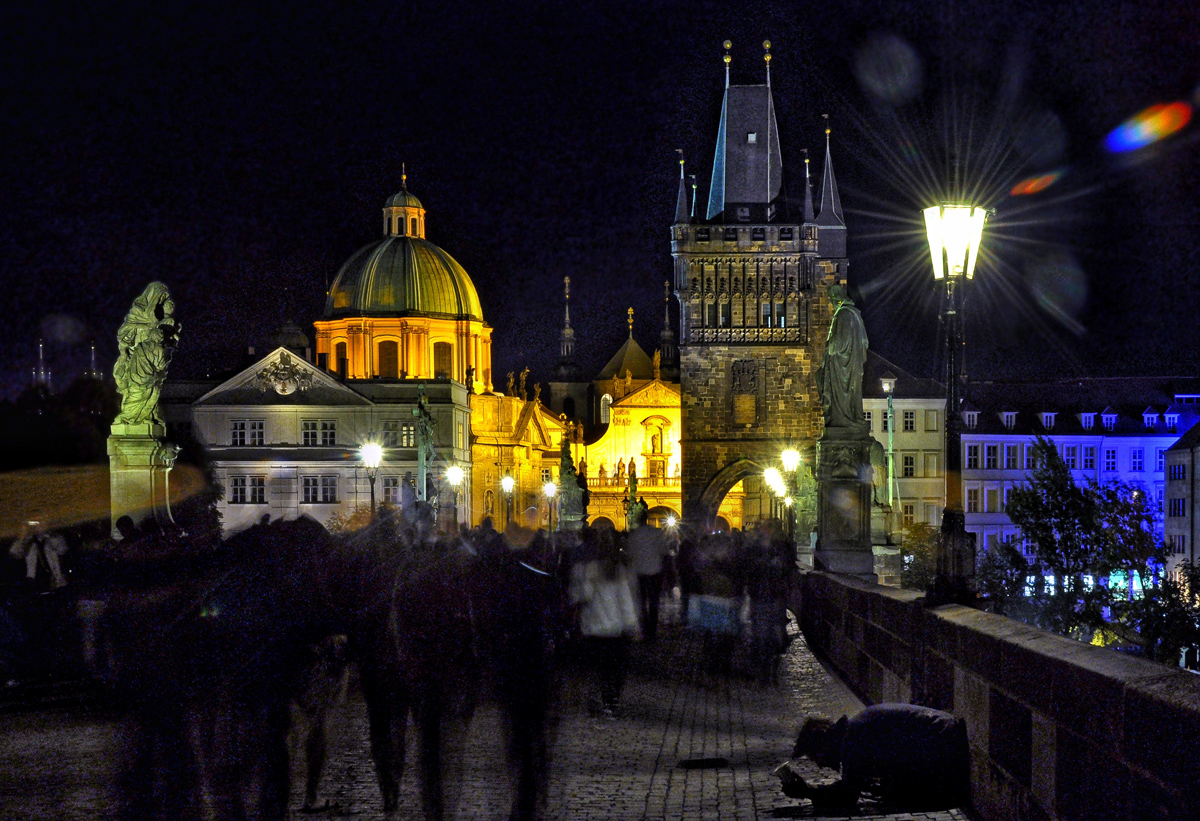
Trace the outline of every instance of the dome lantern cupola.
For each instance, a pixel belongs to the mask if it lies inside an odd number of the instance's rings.
[[[383,235],[389,237],[405,236],[425,239],[425,209],[419,200],[406,189],[406,174],[402,169],[402,189],[386,201],[383,211]]]

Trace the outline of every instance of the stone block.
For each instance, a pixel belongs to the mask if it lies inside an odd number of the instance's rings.
[[[1099,821],[1129,818],[1129,803],[1130,773],[1125,766],[1114,760],[1109,750],[1091,743],[1079,735],[1060,726],[1056,735],[1055,805],[1060,817],[1069,821]]]
[[[988,751],[989,757],[1003,768],[1023,786],[1030,787],[1032,768],[1032,713],[1027,706],[1005,695],[995,688],[989,690]]]

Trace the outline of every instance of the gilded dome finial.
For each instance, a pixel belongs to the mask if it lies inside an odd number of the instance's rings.
[[[631,306],[627,311],[628,317],[629,336],[632,338],[632,332],[634,320],[634,310]]]
[[[825,133],[827,137],[827,145],[831,131],[829,123],[829,115],[826,113],[821,115],[825,121]]]
[[[406,181],[407,177],[406,172],[406,165],[402,161],[402,190],[407,190]]]

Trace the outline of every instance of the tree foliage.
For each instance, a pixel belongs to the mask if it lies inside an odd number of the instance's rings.
[[[1190,567],[1176,579],[1164,576],[1165,548],[1156,528],[1158,512],[1142,487],[1122,482],[1078,484],[1052,442],[1040,436],[1034,446],[1037,465],[1026,484],[1012,489],[1006,511],[1035,553],[1030,562],[1008,544],[988,551],[979,570],[980,588],[995,610],[1065,635],[1089,641],[1101,636],[1140,649],[1146,656],[1165,661],[1177,659],[1180,647],[1200,641],[1200,607],[1192,593],[1200,591],[1200,573]]]
[[[904,539],[900,549],[901,555],[901,586],[907,589],[926,590],[931,586],[936,574],[936,565],[938,546],[938,532],[932,525],[922,522],[917,522],[906,527]]]

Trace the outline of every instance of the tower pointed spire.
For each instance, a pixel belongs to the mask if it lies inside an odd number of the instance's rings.
[[[828,123],[828,114],[822,114],[825,121],[826,147],[825,162],[822,187],[821,208],[817,221],[818,225],[827,226],[845,226],[831,158],[830,141],[831,130]]]
[[[98,381],[103,380],[103,372],[99,370],[96,357],[96,345],[92,341],[90,353],[90,368],[85,372],[85,376]]]
[[[574,331],[570,324],[569,307],[570,287],[570,279],[568,275],[563,278],[564,286],[564,320],[563,327],[560,333],[560,360],[558,368],[558,375],[562,381],[572,381],[578,376],[578,368],[574,358]]]
[[[682,149],[675,149],[679,155],[679,164],[680,172],[675,220],[675,224],[687,223],[689,219],[688,203],[686,182],[684,170],[685,161]]]
[[[675,334],[671,326],[670,313],[671,286],[669,281],[664,281],[664,325],[660,335],[661,366],[662,377],[672,381],[678,378],[678,351]]]
[[[815,217],[812,192],[812,184],[810,172],[810,159],[808,155],[808,149],[802,149],[804,154],[805,172],[805,194],[803,220],[805,224],[815,223]]]

